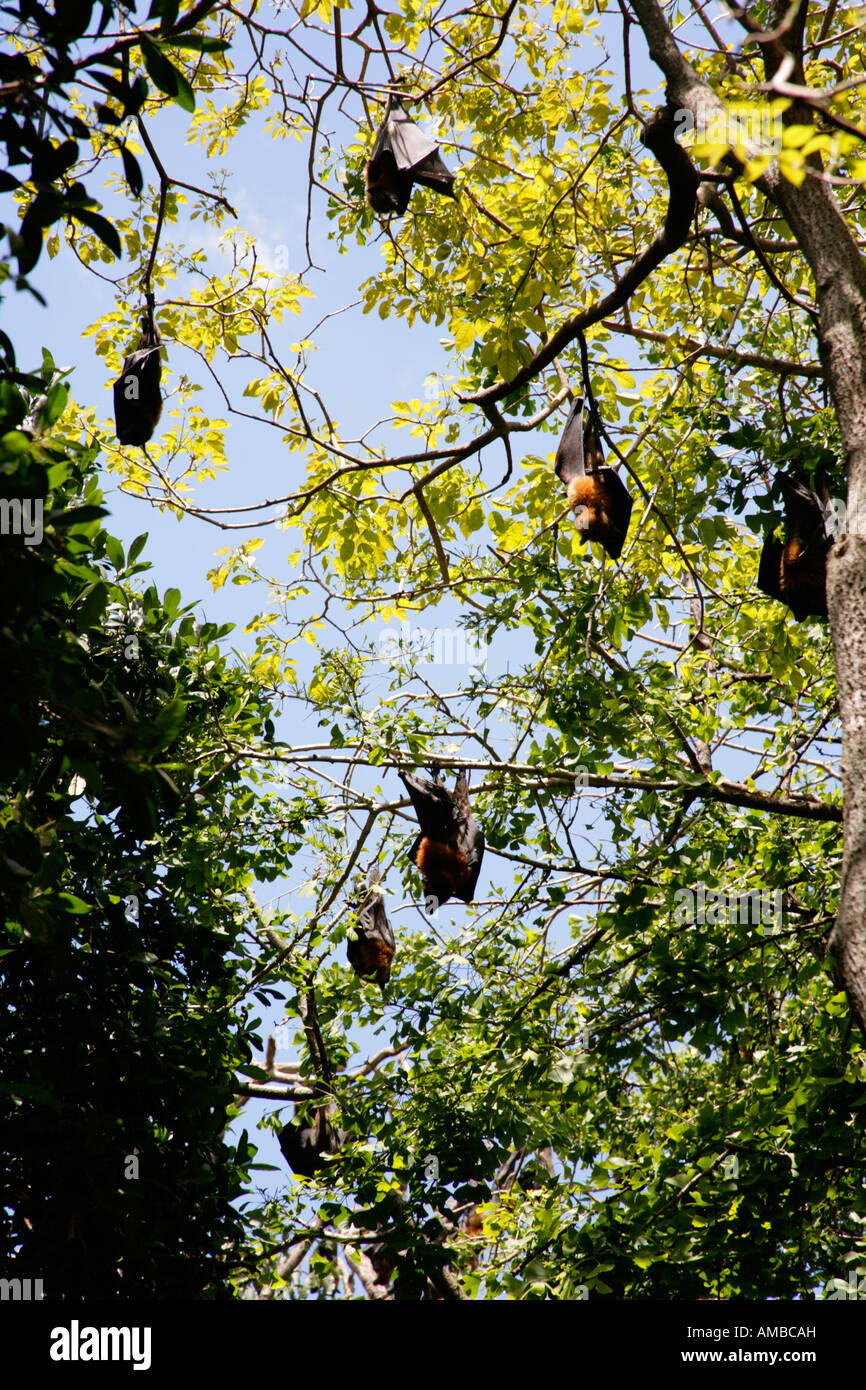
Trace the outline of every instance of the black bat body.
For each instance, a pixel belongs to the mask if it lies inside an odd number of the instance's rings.
[[[420,871],[426,896],[442,904],[454,895],[466,903],[472,902],[484,851],[484,835],[471,813],[466,780],[462,772],[458,775],[453,795],[440,784],[415,775],[400,773],[401,778],[408,791],[420,824],[420,831],[409,853],[409,859]]]
[[[420,183],[445,196],[453,197],[454,178],[440,157],[438,144],[425,135],[415,123],[410,120],[400,100],[391,95],[388,100],[385,116],[378,130],[371,157],[366,167],[365,176],[368,204],[380,215],[396,214],[401,215],[406,211],[414,183]]]
[[[772,533],[765,540],[760,559],[757,584],[761,591],[789,607],[798,622],[810,617],[827,618],[826,587],[826,560],[833,541],[827,530],[825,513],[820,498],[799,478],[793,474],[779,473],[778,481],[784,502],[785,516],[785,540],[780,543]]]
[[[612,559],[619,559],[627,534],[633,502],[616,471],[603,465],[603,453],[598,435],[591,423],[583,424],[583,402],[580,398],[573,405],[557,450],[554,470],[566,486],[567,500],[574,510],[576,525],[583,541],[592,540],[599,541]]]
[[[355,906],[357,921],[354,937],[347,937],[347,952],[349,962],[355,974],[360,978],[373,978],[383,989],[390,979],[391,964],[395,954],[395,942],[393,932],[387,917],[382,894],[378,886],[380,879],[378,871],[374,869],[370,874],[368,894],[361,904]]]
[[[347,1131],[337,1129],[329,1120],[326,1108],[321,1108],[316,1111],[313,1123],[304,1127],[296,1120],[284,1126],[279,1135],[279,1142],[282,1153],[293,1172],[303,1177],[312,1177],[325,1165],[323,1156],[337,1154],[347,1138]]]
[[[149,311],[142,317],[142,331],[138,348],[126,358],[121,374],[114,386],[114,408],[117,439],[122,445],[142,446],[151,439],[161,414],[162,400],[160,390],[161,368],[159,335],[154,325],[152,316]]]

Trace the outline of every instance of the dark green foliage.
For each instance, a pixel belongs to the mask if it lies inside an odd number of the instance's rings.
[[[236,1267],[243,1224],[231,1203],[240,1193],[252,1153],[244,1136],[236,1150],[222,1138],[236,1070],[250,1059],[253,1034],[246,1008],[232,1003],[243,985],[237,895],[245,846],[244,816],[233,807],[247,795],[226,753],[226,739],[247,742],[268,734],[267,709],[249,680],[227,664],[212,624],[199,629],[179,607],[178,591],[134,590],[143,536],[127,552],[104,528],[93,452],[44,430],[66,397],[48,353],[40,377],[0,385],[0,497],[43,502],[44,534],[37,545],[14,533],[0,535],[0,702],[4,721],[0,769],[0,895],[4,924],[0,1010],[7,1039],[0,1102],[0,1242],[5,1275],[42,1278],[47,1298],[226,1297],[229,1271]]]

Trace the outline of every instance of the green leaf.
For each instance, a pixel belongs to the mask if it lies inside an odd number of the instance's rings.
[[[184,109],[191,113],[195,108],[195,97],[193,91],[186,78],[174,67],[155,42],[141,35],[141,47],[147,72],[158,89],[174,99]]]
[[[57,382],[49,391],[41,412],[42,423],[47,426],[54,424],[63,413],[67,406],[69,397],[69,388],[64,382]]]
[[[21,431],[13,430],[0,437],[0,454],[7,458],[16,458],[26,453],[32,446],[33,442],[31,436]]]
[[[148,533],[143,533],[134,539],[130,545],[127,554],[127,564],[131,566],[135,561],[146,545],[148,538]]]
[[[58,900],[66,910],[66,911],[74,915],[78,915],[90,913],[94,910],[92,906],[80,898],[73,894],[66,892],[61,892],[56,895]]]
[[[140,197],[144,186],[142,170],[137,160],[125,144],[120,144],[120,151],[126,180],[134,197]]]
[[[171,29],[177,21],[180,7],[180,0],[152,0],[147,16],[149,20],[158,19],[161,23],[161,29],[166,30]]]
[[[142,108],[147,98],[149,89],[147,81],[143,74],[139,74],[126,94],[124,111],[125,115],[136,115]]]
[[[106,541],[106,553],[115,570],[120,572],[124,567],[124,554],[122,545],[118,539],[110,535]]]

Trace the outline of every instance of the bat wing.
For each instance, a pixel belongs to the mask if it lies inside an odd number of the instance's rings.
[[[395,941],[392,928],[388,919],[381,895],[377,895],[376,901],[369,907],[364,915],[363,924],[368,941],[378,944],[381,948],[380,954],[388,957],[389,963],[395,951]]]
[[[446,841],[453,821],[452,800],[445,787],[413,774],[399,773],[408,792],[418,819],[422,834],[440,840]]]
[[[575,478],[584,477],[586,473],[584,454],[583,398],[577,398],[574,402],[558,446],[555,462],[555,472],[565,484]]]
[[[139,344],[139,350],[148,350],[161,345],[161,338],[150,311],[142,315],[141,324],[142,329]]]
[[[454,894],[467,904],[472,902],[479,874],[485,846],[484,835],[472,814],[465,775],[461,772],[457,778],[453,798],[457,831],[455,849],[466,866],[466,872],[461,883],[454,888]]]
[[[317,1111],[312,1126],[303,1126],[296,1120],[283,1127],[278,1140],[282,1153],[293,1172],[306,1177],[312,1177],[322,1166],[322,1155],[336,1155],[347,1139],[348,1132],[336,1128],[329,1119],[324,1107]]]
[[[590,419],[584,427],[583,436],[584,467],[589,471],[598,471],[604,466],[604,455],[598,431]]]
[[[789,607],[798,623],[809,617],[827,618],[826,586],[826,558],[834,539],[828,528],[828,515],[818,495],[796,473],[779,473],[776,479],[784,502],[785,518],[785,540],[781,543],[770,537],[766,542],[762,553],[758,582],[760,589]]]
[[[156,344],[151,346],[140,346],[126,357],[123,365],[122,374],[132,371],[142,373],[146,368],[149,375],[161,377],[160,349]]]
[[[284,1157],[294,1173],[306,1177],[313,1177],[319,1166],[319,1156],[315,1144],[315,1134],[313,1128],[302,1128],[298,1123],[293,1121],[283,1127],[279,1135],[279,1144]]]
[[[471,806],[468,794],[468,785],[465,774],[461,771],[457,777],[452,798],[457,817],[464,821],[471,818]]]
[[[475,890],[479,876],[485,845],[484,835],[473,821],[474,831],[462,854],[466,861],[468,871],[461,885],[455,889],[455,895],[468,904],[473,901]]]
[[[455,197],[453,189],[454,176],[444,163],[439,152],[440,147],[436,146],[431,154],[412,168],[412,177],[414,181],[423,185],[444,196]]]
[[[804,558],[820,551],[826,552],[833,540],[827,533],[825,510],[818,495],[794,474],[780,474],[778,479],[785,505],[786,537],[788,541],[795,540],[799,543],[800,557]]]
[[[134,371],[142,378],[159,386],[161,379],[161,356],[159,344],[141,346],[125,360],[124,372]]]
[[[796,535],[786,541],[782,549],[779,587],[781,600],[789,606],[798,623],[808,617],[827,618],[826,581],[826,554],[833,541],[829,540],[805,546]]]
[[[124,445],[141,446],[150,440],[161,414],[162,400],[160,392],[161,366],[159,345],[155,344],[138,349],[126,358],[123,369],[113,388],[116,432],[119,442]]]
[[[402,171],[413,171],[438,152],[438,145],[423,132],[409,117],[399,100],[391,97],[384,124],[387,146],[393,154],[398,169]]]
[[[795,472],[778,472],[777,481],[787,506],[799,507],[804,511],[823,513],[820,500],[815,492]]]
[[[367,202],[379,216],[402,215],[407,210],[412,190],[412,175],[398,170],[393,154],[387,149],[366,165],[365,179]]]
[[[400,122],[395,117],[395,106],[404,119],[408,121],[401,104],[390,97],[385,116],[377,132],[371,156],[365,171],[365,179],[368,204],[380,215],[384,216],[392,214],[401,215],[406,212],[412,191],[412,177],[405,165],[399,164],[395,150],[395,132]]]
[[[444,787],[412,774],[399,773],[408,791],[419,822],[420,830],[409,851],[408,858],[420,873],[426,897],[434,899],[439,904],[445,903],[452,894],[451,853],[448,847],[449,840],[454,838],[454,809],[451,796]]]
[[[416,838],[408,853],[409,862],[417,866],[420,848],[425,837],[422,831]]]
[[[782,544],[771,534],[765,539],[760,558],[757,582],[757,587],[766,595],[777,600],[781,598],[780,579],[782,552]]]
[[[408,116],[400,102],[392,96],[389,117],[386,116],[387,138],[398,170],[410,172],[413,180],[447,196],[453,196],[454,177],[444,163],[439,152],[439,145],[422,131]]]
[[[603,488],[606,501],[605,506],[608,522],[605,535],[601,539],[608,554],[614,559],[619,559],[627,534],[633,505],[633,501],[618,474],[613,468],[603,467],[594,475]]]
[[[467,904],[472,902],[480,871],[485,845],[484,835],[474,818],[470,817],[466,825],[462,828],[458,844],[458,852],[466,867],[466,871],[461,881],[454,889],[454,894]]]

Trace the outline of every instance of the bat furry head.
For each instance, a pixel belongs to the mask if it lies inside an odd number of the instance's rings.
[[[399,773],[409,794],[420,825],[420,832],[409,852],[409,859],[420,872],[426,896],[443,905],[452,895],[467,903],[472,902],[485,846],[483,833],[472,815],[465,775],[461,772],[457,778],[453,794],[438,782],[412,774]]]
[[[375,867],[370,871],[368,892],[362,902],[354,907],[357,917],[357,924],[352,935],[347,938],[347,952],[349,963],[358,978],[374,978],[382,989],[389,982],[392,962],[395,954],[395,943],[392,929],[387,917],[380,887],[380,873]]]
[[[828,531],[825,509],[818,495],[800,478],[792,473],[779,473],[776,480],[783,498],[785,515],[785,539],[781,543],[772,532],[765,539],[760,558],[757,585],[762,592],[788,606],[799,623],[809,617],[826,618],[826,560],[834,540]]]
[[[583,400],[579,397],[573,405],[557,450],[554,470],[566,486],[567,500],[574,510],[576,527],[583,541],[598,540],[612,559],[619,559],[627,535],[633,503],[617,472],[603,463],[604,457],[598,432],[591,421],[583,422]]]
[[[162,400],[160,389],[161,373],[160,340],[150,309],[142,316],[142,331],[137,349],[125,359],[123,369],[113,389],[116,433],[120,445],[142,446],[151,439],[161,414]]]
[[[414,183],[420,183],[445,196],[453,197],[454,178],[440,157],[438,144],[425,135],[415,123],[410,120],[400,100],[389,94],[385,115],[377,133],[372,154],[365,170],[367,202],[379,215],[402,214],[406,211]]]

